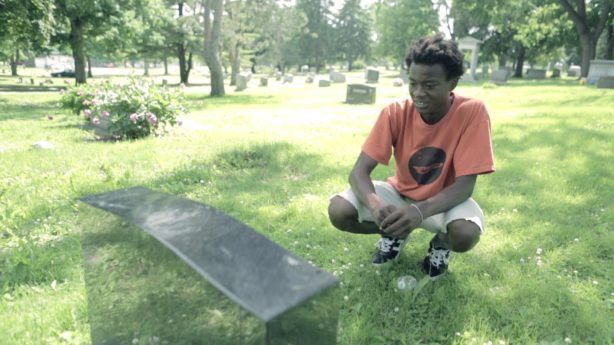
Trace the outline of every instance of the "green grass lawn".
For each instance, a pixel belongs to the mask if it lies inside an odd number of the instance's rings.
[[[220,99],[207,98],[205,87],[198,86],[187,89],[189,113],[184,117],[185,125],[166,137],[124,142],[101,142],[82,129],[80,118],[57,108],[58,92],[16,92],[0,94],[0,344],[86,344],[91,341],[81,245],[81,230],[84,216],[92,225],[101,222],[77,200],[86,195],[139,185],[210,204],[239,219],[287,249],[338,276],[342,283],[336,294],[341,304],[338,344],[568,344],[610,344],[614,342],[613,223],[614,178],[613,174],[614,92],[580,85],[574,80],[542,81],[511,81],[508,85],[490,89],[462,83],[456,92],[484,100],[491,114],[497,173],[479,178],[474,196],[486,213],[487,232],[475,250],[453,257],[449,276],[427,285],[417,294],[397,292],[394,280],[407,273],[422,278],[418,265],[426,251],[430,234],[417,230],[399,261],[388,269],[376,270],[369,263],[377,237],[352,235],[336,231],[328,222],[326,211],[330,195],[347,188],[347,176],[381,107],[408,94],[405,88],[390,87],[392,78],[383,77],[378,86],[378,100],[376,105],[344,105],[345,85],[334,84],[329,89],[303,84],[300,79],[288,87],[273,83],[269,88],[258,88],[256,79],[248,90]],[[31,145],[42,139],[54,144],[53,150],[34,150]],[[393,167],[377,167],[374,177],[381,180],[393,173]],[[0,83],[13,83],[12,78],[3,78]],[[358,72],[349,81],[362,79]]]

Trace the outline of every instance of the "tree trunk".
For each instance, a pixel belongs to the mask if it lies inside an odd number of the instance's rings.
[[[145,58],[144,61],[144,76],[149,76],[149,59]]]
[[[185,47],[182,41],[177,46],[178,50],[179,68],[180,78],[180,82],[187,85],[188,81],[187,68],[187,63],[185,53]]]
[[[524,46],[520,45],[519,52],[517,57],[516,62],[514,77],[518,78],[522,78],[524,62],[525,60],[525,50]]]
[[[92,70],[91,59],[89,55],[86,55],[87,65],[87,76],[88,78],[92,78],[93,77]]]
[[[240,71],[240,48],[239,44],[234,44],[230,51],[231,67],[231,79],[230,84],[231,86],[236,85],[236,83],[237,77]]]
[[[19,59],[19,50],[17,49],[14,56],[12,55],[11,54],[10,61],[11,75],[14,76],[18,76],[17,71],[17,66]]]
[[[211,83],[211,89],[210,96],[216,96],[220,97],[225,95],[224,84],[224,77],[222,71],[219,54],[220,39],[223,10],[223,0],[207,0],[205,3],[205,33],[206,37],[205,42],[205,59],[210,71]],[[211,22],[210,12],[213,11],[213,22]]]
[[[80,18],[72,18],[71,22],[70,43],[74,61],[75,73],[75,79],[77,84],[81,84],[86,83],[85,62],[83,32],[83,24]]]
[[[166,52],[163,59],[164,69],[164,74],[166,77],[169,73],[168,72],[168,58],[166,54]]]
[[[606,39],[605,59],[608,60],[614,60],[614,23],[613,23],[608,26],[608,29]]]
[[[591,35],[587,33],[580,36],[580,41],[582,53],[581,58],[581,77],[585,78],[588,76],[590,64],[590,60],[595,59],[596,49],[596,42]]]

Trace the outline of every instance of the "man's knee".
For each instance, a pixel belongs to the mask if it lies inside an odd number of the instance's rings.
[[[328,209],[329,218],[332,225],[341,230],[348,231],[349,226],[357,221],[358,215],[357,211],[352,204],[343,198],[339,196],[334,196],[330,201]]]
[[[455,252],[466,252],[473,248],[479,241],[481,231],[479,226],[473,222],[468,220],[458,219],[448,224],[447,228],[447,232],[451,249]]]

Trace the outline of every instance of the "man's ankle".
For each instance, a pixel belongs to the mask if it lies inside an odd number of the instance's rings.
[[[439,248],[447,249],[450,250],[451,248],[449,243],[447,234],[442,233],[438,233],[434,236],[433,241],[433,245]]]

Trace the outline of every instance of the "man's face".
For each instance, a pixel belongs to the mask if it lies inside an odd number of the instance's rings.
[[[423,117],[438,118],[446,114],[449,107],[449,95],[456,85],[457,79],[447,80],[446,72],[444,68],[441,64],[429,65],[412,63],[409,69],[409,91],[415,107]]]

